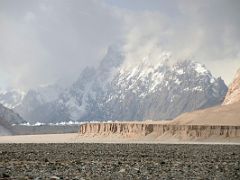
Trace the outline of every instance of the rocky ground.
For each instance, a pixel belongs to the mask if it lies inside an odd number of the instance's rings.
[[[144,144],[0,144],[0,179],[240,179],[240,146],[234,145],[182,145]]]

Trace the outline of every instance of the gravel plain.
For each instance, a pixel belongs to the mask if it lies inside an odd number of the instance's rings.
[[[90,179],[240,179],[240,145],[213,145],[181,144],[177,145],[157,144],[0,144],[0,179]]]

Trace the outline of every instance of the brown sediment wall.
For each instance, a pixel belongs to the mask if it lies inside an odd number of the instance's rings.
[[[143,137],[148,135],[153,134],[158,137],[166,135],[171,136],[182,139],[187,138],[208,138],[212,136],[224,137],[229,138],[227,137],[233,138],[240,137],[240,126],[230,126],[212,125],[214,126],[208,125],[179,125],[165,124],[143,123],[118,123],[90,123],[84,124],[80,126],[80,132],[79,130],[80,135],[93,136],[104,136],[117,135],[123,137]]]

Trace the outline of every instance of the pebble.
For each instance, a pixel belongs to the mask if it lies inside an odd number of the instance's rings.
[[[51,175],[50,180],[59,180],[60,178],[56,176],[52,176]]]
[[[118,172],[123,173],[127,170],[123,169],[122,169]]]
[[[182,145],[144,144],[54,144],[36,144],[32,145],[28,144],[0,144],[0,148],[3,153],[0,156],[0,179],[33,179],[37,180],[44,179],[52,180],[65,179],[79,179],[83,180],[92,179],[190,179],[240,179],[240,165],[239,161],[240,157],[240,150],[239,146],[231,145]]]

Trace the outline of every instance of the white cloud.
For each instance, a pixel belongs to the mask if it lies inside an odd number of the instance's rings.
[[[24,15],[24,20],[27,22],[31,22],[35,20],[36,17],[34,13],[32,12],[27,12],[25,16]]]
[[[175,1],[174,8],[175,12],[158,11],[157,7],[153,9],[146,6],[146,8],[141,10],[133,11],[125,9],[123,13],[118,13],[123,16],[127,27],[125,39],[127,52],[129,53],[128,58],[134,61],[139,60],[148,54],[152,51],[155,54],[159,54],[164,50],[171,51],[174,59],[188,59],[190,58],[204,63],[215,75],[223,77],[228,84],[231,81],[236,69],[240,67],[240,61],[239,57],[240,47],[240,12],[238,8],[240,5],[240,1],[234,0],[226,1],[222,0],[200,1],[183,0],[181,1]],[[160,5],[164,6],[164,1],[159,2]],[[153,1],[149,1],[148,5],[154,4]],[[123,10],[119,9],[120,12]]]
[[[81,69],[88,65],[95,65],[101,58],[106,48],[118,39],[119,29],[117,21],[110,11],[103,3],[94,0],[84,1],[52,1],[24,0],[20,2],[17,0],[10,1],[4,0],[0,2],[0,21],[1,25],[0,34],[0,72],[10,79],[9,85],[16,86],[19,88],[27,88],[56,81],[59,79],[66,81],[74,81],[80,73]]]
[[[176,59],[193,58],[204,63],[213,71],[215,75],[221,76],[228,82],[230,82],[236,69],[240,66],[239,52],[240,46],[240,17],[239,13],[240,1],[236,0],[214,0],[210,1],[200,0],[193,1],[189,0],[157,1],[147,1],[141,0],[123,1],[119,2],[107,0],[103,1],[91,0],[84,1],[74,0],[63,1],[63,0],[48,1],[44,0],[24,0],[20,1],[16,0],[1,0],[0,5],[0,71],[1,73],[0,82],[7,82],[12,86],[19,88],[27,88],[43,84],[47,84],[55,81],[59,79],[63,79],[67,81],[75,80],[80,73],[81,69],[88,65],[93,65],[97,64],[110,44],[120,41],[124,43],[124,49],[127,54],[127,59],[132,62],[142,60],[143,57],[150,55],[153,61],[158,61],[159,54],[163,51],[172,51],[172,56]]]

